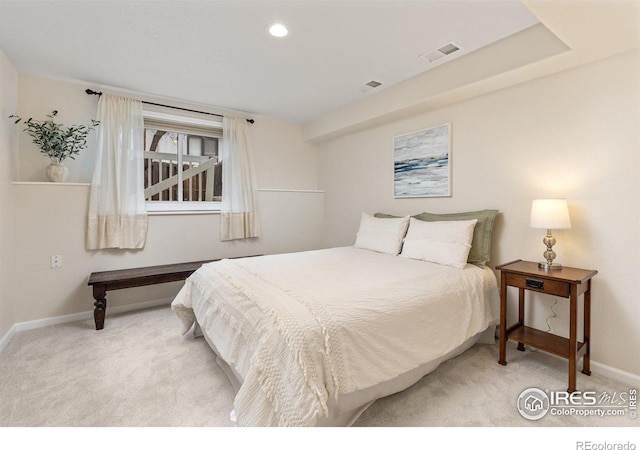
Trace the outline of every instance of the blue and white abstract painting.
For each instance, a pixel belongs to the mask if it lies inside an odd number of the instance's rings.
[[[451,123],[403,135],[394,137],[394,198],[413,197],[437,197],[450,196],[451,160]]]

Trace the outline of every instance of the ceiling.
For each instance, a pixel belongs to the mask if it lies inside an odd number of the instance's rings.
[[[93,86],[104,86],[172,99],[240,111],[301,123],[307,123],[346,106],[538,24],[538,19],[518,1],[300,1],[113,1],[89,0],[64,1],[0,0],[0,48],[21,73],[85,82]],[[449,57],[430,63],[420,56],[449,42],[454,41],[463,48]],[[289,29],[289,36],[278,40],[266,34],[266,27],[273,22],[283,22]],[[373,79],[383,85],[364,93],[360,88]]]

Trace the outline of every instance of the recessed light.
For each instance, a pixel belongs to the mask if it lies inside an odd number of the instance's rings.
[[[282,24],[278,23],[274,23],[274,24],[269,25],[268,30],[269,34],[275,37],[281,38],[287,36],[288,34],[288,29]]]

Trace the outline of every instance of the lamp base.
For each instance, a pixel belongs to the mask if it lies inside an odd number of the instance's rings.
[[[563,265],[555,263],[549,264],[546,262],[539,262],[538,267],[544,270],[561,270]]]

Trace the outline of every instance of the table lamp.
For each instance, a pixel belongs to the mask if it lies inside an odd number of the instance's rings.
[[[562,268],[562,265],[553,262],[557,255],[552,248],[556,243],[556,239],[552,236],[551,229],[567,229],[571,228],[567,202],[567,199],[538,199],[533,201],[531,210],[530,227],[537,229],[547,229],[547,234],[543,240],[547,248],[543,255],[546,262],[539,263],[539,267],[546,270],[557,270]]]

